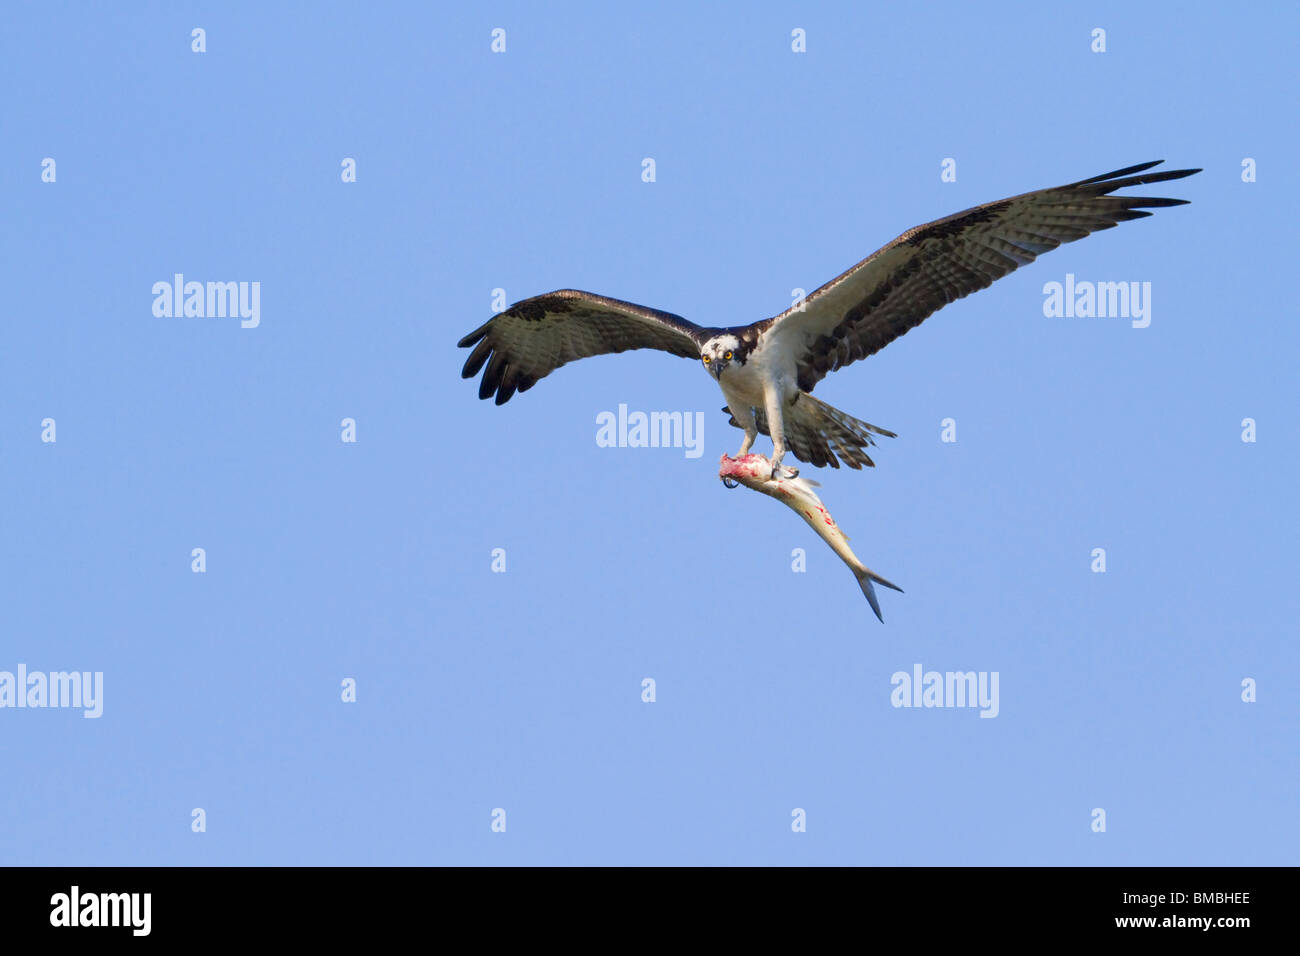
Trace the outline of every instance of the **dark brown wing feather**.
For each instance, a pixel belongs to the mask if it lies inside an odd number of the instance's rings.
[[[470,379],[486,365],[478,393],[483,400],[495,394],[496,405],[505,403],[516,391],[523,392],[557,368],[576,359],[649,347],[692,359],[700,358],[696,334],[700,328],[679,316],[627,302],[577,290],[561,290],[518,302],[460,340],[458,347],[473,347],[461,375]]]
[[[798,385],[807,392],[828,373],[878,351],[948,303],[986,287],[1045,252],[1118,223],[1151,215],[1141,209],[1185,204],[1186,200],[1110,195],[1116,189],[1183,178],[1201,170],[1196,168],[1141,174],[1162,160],[1134,166],[1059,187],[1040,190],[987,204],[914,228],[808,296],[801,305],[755,325],[772,334],[798,355]]]

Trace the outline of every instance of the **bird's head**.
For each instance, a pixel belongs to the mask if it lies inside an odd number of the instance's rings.
[[[705,368],[715,379],[719,379],[724,370],[733,364],[744,365],[745,358],[739,338],[731,334],[722,334],[707,340],[701,347],[701,360]]]

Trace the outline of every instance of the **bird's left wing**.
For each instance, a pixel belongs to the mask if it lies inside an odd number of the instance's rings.
[[[910,230],[781,314],[755,324],[758,331],[772,336],[796,355],[799,388],[809,392],[826,374],[876,352],[950,302],[984,288],[1043,253],[1123,221],[1152,215],[1141,207],[1161,207],[1185,204],[1179,199],[1110,195],[1118,189],[1182,178],[1201,170],[1189,169],[1144,173],[1158,162],[1148,162],[1059,187],[1043,189],[979,206]]]
[[[471,378],[486,364],[478,394],[483,400],[494,394],[498,406],[566,363],[586,357],[648,347],[691,359],[699,358],[698,332],[700,327],[674,314],[578,290],[562,290],[520,301],[459,341],[458,347],[474,347],[462,369],[462,377]]]

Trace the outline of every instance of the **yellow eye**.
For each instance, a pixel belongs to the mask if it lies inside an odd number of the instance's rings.
[[[730,351],[727,351],[724,355],[724,360],[731,360],[734,354]]]
[[[710,364],[711,360],[709,356],[706,355],[702,357],[702,362],[706,365]]]

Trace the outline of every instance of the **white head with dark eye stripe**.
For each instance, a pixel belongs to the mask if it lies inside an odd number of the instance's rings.
[[[747,350],[743,349],[739,338],[731,334],[722,334],[707,340],[701,347],[701,360],[704,366],[715,378],[719,378],[726,369],[733,365],[743,365],[747,356]]]

